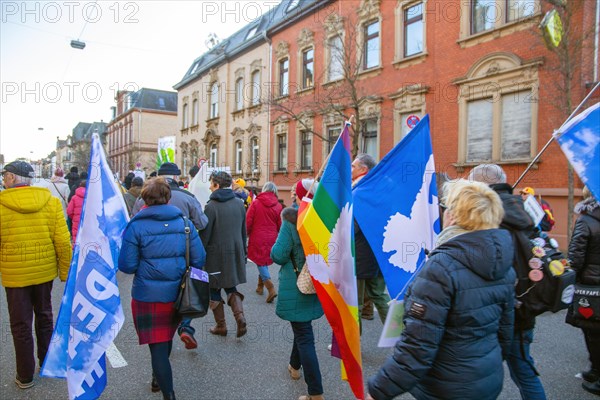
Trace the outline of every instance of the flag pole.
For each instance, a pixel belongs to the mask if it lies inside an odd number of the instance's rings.
[[[512,190],[521,182],[524,177],[538,160],[545,151],[549,146],[556,138],[553,134],[550,139],[540,151],[529,164],[525,170],[512,186]],[[563,127],[572,119],[591,96],[600,86],[600,82],[598,82],[583,100],[577,107],[570,115],[556,132],[560,132]]]
[[[317,181],[317,180],[322,174],[331,154],[332,149],[331,149],[328,154],[326,158],[322,164],[320,169],[314,179],[307,193],[311,193],[311,191],[314,185]],[[346,124],[348,124],[352,125],[352,120],[356,117],[352,114],[349,119],[349,120],[344,122],[344,127],[342,128],[342,132],[345,128]]]

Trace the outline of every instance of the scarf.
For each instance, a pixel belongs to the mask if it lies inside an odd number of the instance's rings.
[[[468,233],[469,231],[457,225],[452,225],[442,230],[438,236],[434,248],[437,248],[449,240],[464,233]]]

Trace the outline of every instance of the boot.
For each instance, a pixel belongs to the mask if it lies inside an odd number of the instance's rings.
[[[215,327],[209,330],[211,334],[223,336],[227,336],[227,330],[225,318],[224,311],[223,301],[214,301],[210,300],[210,308],[212,309],[216,323]]]
[[[598,381],[592,383],[584,381],[582,384],[583,389],[593,394],[600,396],[600,380],[596,380]]]
[[[231,308],[235,318],[237,325],[237,338],[241,337],[245,335],[247,331],[246,322],[243,311],[243,307],[242,302],[244,297],[240,292],[235,292],[228,295],[228,304]]]
[[[265,281],[264,282],[264,287],[266,287],[268,291],[268,295],[266,301],[268,303],[272,303],[276,296],[277,298],[277,293],[271,280],[270,279]]]
[[[361,316],[363,319],[372,320],[374,319],[374,306],[372,300],[365,294],[363,306]]]
[[[260,295],[263,295],[264,290],[264,286],[262,278],[259,275],[258,280],[258,282],[256,290],[256,293]]]
[[[174,392],[170,392],[172,393],[163,393],[163,399],[166,400],[176,400]]]

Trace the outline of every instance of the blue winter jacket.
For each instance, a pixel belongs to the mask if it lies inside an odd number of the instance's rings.
[[[132,290],[132,299],[144,302],[170,302],[175,301],[181,279],[186,269],[186,237],[184,229],[184,221],[182,212],[176,207],[171,205],[158,205],[144,208],[131,219],[124,232],[118,267],[120,271],[129,274],[135,274]],[[197,232],[191,221],[187,221],[190,227],[190,264],[197,268],[202,268],[205,263],[206,254]]]
[[[391,355],[376,375],[369,380],[368,390],[375,400],[389,399],[408,391],[417,399],[451,399],[472,400],[496,399],[502,390],[503,378],[503,358],[508,354],[513,333],[515,272],[511,267],[514,253],[510,235],[506,230],[494,229],[465,233],[447,241],[432,252],[429,259],[407,291],[405,298],[404,330]]]

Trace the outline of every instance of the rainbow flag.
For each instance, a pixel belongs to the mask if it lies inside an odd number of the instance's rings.
[[[313,199],[306,207],[301,207],[298,219],[298,231],[306,257],[307,264],[318,296],[337,343],[342,361],[342,369],[356,398],[364,400],[364,394],[358,318],[358,305],[354,255],[353,211],[352,203],[351,166],[349,126],[347,122],[332,151],[328,162]]]

